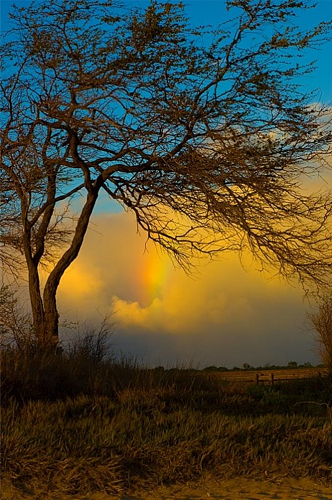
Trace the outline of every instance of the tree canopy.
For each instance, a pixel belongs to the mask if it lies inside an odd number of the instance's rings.
[[[147,233],[148,238],[161,245],[184,267],[189,266],[193,256],[203,254],[214,256],[226,250],[249,250],[263,263],[274,266],[283,275],[311,281],[328,280],[332,262],[331,227],[332,200],[328,192],[311,193],[303,189],[303,181],[331,164],[331,108],[318,104],[314,93],[303,92],[298,77],[314,70],[313,65],[302,64],[301,55],[306,49],[330,40],[331,23],[323,22],[311,31],[300,32],[294,21],[298,9],[309,8],[307,1],[229,0],[226,5],[234,17],[214,30],[207,28],[191,29],[181,4],[152,2],[145,8],[119,4],[112,1],[76,0],[48,0],[14,8],[11,15],[12,29],[6,34],[2,49],[1,112],[1,218],[0,241],[3,263],[16,270],[21,255],[28,271],[30,296],[36,335],[40,344],[56,343],[58,328],[56,293],[62,275],[78,255],[98,198],[102,192],[135,214],[138,226]],[[40,284],[40,269],[43,263],[54,263],[43,290]],[[75,215],[70,204],[80,195],[82,210]]]

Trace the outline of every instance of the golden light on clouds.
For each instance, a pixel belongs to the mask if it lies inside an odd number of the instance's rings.
[[[76,265],[69,269],[63,279],[64,283],[64,289],[70,297],[74,297],[81,300],[85,296],[90,296],[100,292],[99,291],[102,287],[102,279],[97,275],[99,274],[95,269],[95,273],[87,263],[85,266],[83,262],[78,262]]]
[[[233,365],[248,362],[252,364],[280,363],[292,360],[303,362],[313,358],[311,335],[305,335],[303,323],[305,310],[301,289],[292,287],[278,279],[268,279],[250,264],[250,257],[246,261],[246,271],[242,267],[236,254],[226,254],[223,260],[202,266],[191,278],[180,269],[175,268],[168,256],[149,243],[145,248],[146,240],[145,235],[136,235],[134,217],[126,212],[108,215],[96,215],[93,220],[93,227],[88,234],[80,255],[61,282],[59,293],[59,308],[62,313],[90,318],[96,315],[96,311],[103,313],[113,311],[119,345],[132,351],[142,350],[153,363],[163,359],[185,361],[193,357],[202,364]]]

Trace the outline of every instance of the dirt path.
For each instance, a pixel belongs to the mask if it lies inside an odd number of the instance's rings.
[[[273,482],[265,481],[257,481],[240,478],[224,481],[218,481],[211,480],[203,482],[198,485],[176,486],[169,488],[159,488],[152,492],[148,493],[143,493],[132,496],[125,496],[120,500],[332,500],[332,487],[327,487],[306,479],[296,480],[287,479]]]
[[[16,490],[4,488],[1,496],[2,500],[107,500],[332,500],[332,486],[329,487],[308,479],[282,479],[273,481],[263,481],[241,478],[236,478],[231,480],[221,481],[210,479],[203,480],[199,483],[194,483],[169,487],[160,487],[152,491],[138,492],[131,495],[124,495],[114,496],[103,493],[69,496],[53,493],[49,495],[30,491],[20,492]]]

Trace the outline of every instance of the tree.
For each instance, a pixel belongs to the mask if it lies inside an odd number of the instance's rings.
[[[295,361],[289,361],[287,365],[288,368],[296,368],[298,367],[298,363]]]
[[[316,339],[318,343],[319,351],[318,351],[322,361],[331,375],[332,373],[332,294],[328,292],[325,292],[318,301],[316,310],[308,313],[309,322],[316,332]]]
[[[27,270],[34,331],[41,349],[58,343],[58,316],[56,294],[62,275],[79,254],[97,199],[102,192],[135,214],[138,227],[147,232],[147,237],[163,247],[184,267],[188,267],[193,256],[203,254],[212,257],[226,250],[241,251],[247,248],[264,263],[275,266],[281,274],[305,280],[324,280],[331,267],[331,235],[327,227],[332,211],[330,198],[325,193],[307,194],[301,188],[302,177],[314,174],[326,163],[331,149],[331,131],[327,107],[312,104],[315,96],[301,91],[296,78],[312,70],[312,66],[299,65],[302,50],[329,39],[330,23],[322,23],[310,32],[302,33],[288,22],[298,10],[309,7],[306,1],[231,0],[226,4],[236,17],[214,31],[190,29],[180,4],[151,2],[146,9],[118,5],[110,0],[48,0],[12,9],[12,27],[2,47],[3,64],[1,85],[2,115],[0,188],[2,197],[0,241],[3,265],[9,264],[15,271],[20,256]],[[44,264],[48,273],[45,287],[41,287],[40,270]]]

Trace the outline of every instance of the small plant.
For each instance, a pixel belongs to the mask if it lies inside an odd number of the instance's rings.
[[[316,340],[318,344],[318,352],[325,366],[330,374],[332,375],[332,292],[324,294],[319,301],[316,310],[308,314],[308,318],[311,325],[316,330]]]
[[[111,316],[110,314],[103,317],[99,325],[97,326],[87,322],[65,323],[64,328],[70,331],[70,337],[64,350],[70,358],[82,356],[98,363],[106,360],[110,360],[112,356],[112,344],[111,340],[113,335],[114,325],[110,320]]]

